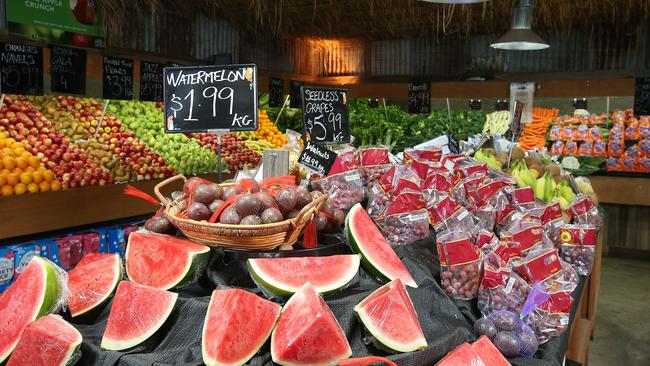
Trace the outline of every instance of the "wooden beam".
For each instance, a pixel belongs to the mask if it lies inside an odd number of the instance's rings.
[[[627,205],[650,206],[650,178],[621,177],[607,176],[590,176],[593,188],[597,195],[600,202],[603,203]]]

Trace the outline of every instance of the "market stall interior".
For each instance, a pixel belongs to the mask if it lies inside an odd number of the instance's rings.
[[[79,0],[61,3],[0,1],[0,217],[0,362],[9,365],[245,365],[561,365],[648,364],[637,322],[624,312],[640,312],[647,300],[641,278],[647,275],[650,227],[650,63],[646,60],[650,1],[412,0],[311,1],[299,0],[175,1]]]

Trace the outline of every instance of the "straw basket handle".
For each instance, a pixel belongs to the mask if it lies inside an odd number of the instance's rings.
[[[328,197],[327,193],[317,198],[301,209],[301,210],[295,219],[295,227],[301,227],[308,223],[312,219],[314,212],[320,209]]]
[[[187,180],[185,176],[181,175],[176,175],[166,179],[159,183],[154,187],[154,192],[155,194],[163,205],[167,205],[168,201],[167,199],[160,191],[162,188],[170,183],[175,181],[181,179],[185,182]]]

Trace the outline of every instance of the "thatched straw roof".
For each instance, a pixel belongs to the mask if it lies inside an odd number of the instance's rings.
[[[122,23],[133,17],[133,8],[139,6],[142,10],[155,13],[165,9],[173,9],[179,16],[191,18],[198,10],[210,16],[227,18],[251,35],[267,34],[277,38],[310,36],[323,37],[358,37],[375,39],[405,37],[435,37],[443,35],[466,35],[476,33],[500,33],[509,28],[514,0],[493,0],[483,4],[465,5],[443,5],[414,0],[190,0],[97,0],[105,12],[106,34],[120,27]],[[650,14],[650,0],[538,0],[533,17],[533,28],[540,32],[563,32],[578,28],[590,30],[605,27],[620,31],[633,29],[646,20]]]

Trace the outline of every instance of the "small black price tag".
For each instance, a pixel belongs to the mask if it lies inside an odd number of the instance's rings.
[[[311,169],[324,176],[327,176],[333,165],[337,157],[336,153],[328,149],[323,146],[317,145],[308,140],[307,139],[305,147],[298,160],[298,163],[303,165]]]
[[[472,110],[481,110],[482,108],[482,100],[480,99],[470,99],[469,102],[469,109]]]
[[[0,56],[0,88],[3,93],[16,94],[39,95],[43,95],[43,53],[41,47],[24,44],[6,43],[0,42],[1,51]]]
[[[350,142],[349,113],[349,107],[347,99],[347,89],[302,86],[301,90],[302,98],[304,131],[305,140],[310,140],[318,144],[331,143],[337,144]]]
[[[103,61],[103,99],[128,100],[133,100],[133,60],[128,59],[104,56]]]
[[[588,109],[588,102],[586,98],[574,98],[573,101],[573,105],[574,109]]]
[[[496,104],[495,105],[495,110],[497,111],[501,111],[508,110],[509,108],[508,101],[506,100],[497,100]]]
[[[163,70],[165,66],[164,64],[142,61],[140,64],[140,100],[145,101],[150,101],[159,102],[163,101]]]
[[[515,104],[513,114],[513,119],[511,125],[511,132],[513,136],[517,134],[519,131],[521,125],[521,121],[523,110],[523,105],[524,104],[517,100],[515,100]]]
[[[409,82],[408,87],[408,109],[409,113],[430,113],[431,111],[430,83],[426,82],[414,83],[416,82]]]
[[[637,77],[635,80],[634,110],[634,114],[637,116],[646,115],[650,115],[650,76],[646,77]]]
[[[85,94],[86,86],[86,50],[53,45],[50,46],[51,54],[50,58],[51,92],[71,94]]]
[[[301,108],[302,106],[301,88],[304,84],[305,83],[301,81],[291,80],[290,101],[290,107],[293,108]]]
[[[271,78],[269,82],[269,107],[282,107],[284,100],[284,80],[277,78]]]

